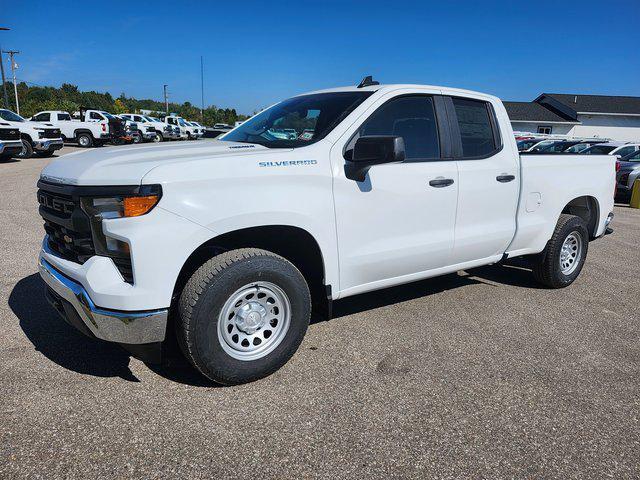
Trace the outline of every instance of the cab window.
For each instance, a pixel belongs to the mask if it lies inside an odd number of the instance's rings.
[[[458,126],[462,148],[462,158],[475,158],[488,156],[499,148],[497,134],[494,134],[494,126],[492,120],[492,108],[487,102],[463,98],[452,98],[453,105],[457,119]]]
[[[384,104],[370,116],[360,128],[350,143],[351,149],[358,137],[381,135],[402,137],[405,145],[405,161],[424,161],[440,159],[440,148],[437,123],[433,97],[417,95],[415,96],[404,96],[393,99]]]
[[[46,121],[50,121],[50,113],[41,113],[33,117],[33,121],[41,122]]]

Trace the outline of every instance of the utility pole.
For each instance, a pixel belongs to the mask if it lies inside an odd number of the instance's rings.
[[[204,123],[204,118],[203,114],[204,108],[204,96],[203,75],[203,58],[201,55],[201,122]]]
[[[20,113],[18,96],[16,76],[15,71],[18,66],[17,65],[14,58],[15,55],[21,52],[11,50],[3,52],[8,54],[10,59],[14,88],[15,97],[16,105],[16,112],[19,116]]]
[[[7,110],[9,108],[8,97],[6,86],[6,82],[4,70],[4,65],[2,55],[2,50],[0,45],[0,69],[2,82],[2,86],[4,95],[4,106]],[[1,30],[7,31],[11,29],[4,27],[0,27],[0,31]]]
[[[166,114],[168,117],[169,113],[168,104],[168,99],[167,84],[164,84],[163,89],[164,87],[164,94],[165,108]]]

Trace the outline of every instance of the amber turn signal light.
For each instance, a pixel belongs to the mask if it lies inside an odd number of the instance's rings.
[[[132,217],[144,215],[148,212],[155,206],[159,199],[158,195],[151,195],[147,196],[124,197],[123,201],[124,205],[124,217]]]

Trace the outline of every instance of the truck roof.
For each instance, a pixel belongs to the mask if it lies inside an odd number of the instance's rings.
[[[327,89],[318,90],[304,93],[296,96],[322,93],[339,92],[354,92],[363,91],[376,92],[380,91],[382,93],[388,92],[401,89],[421,89],[440,90],[443,94],[452,95],[459,95],[476,97],[491,98],[495,100],[499,98],[485,93],[469,90],[441,86],[417,84],[388,84],[386,85],[371,85],[362,87],[354,86],[346,86]]]

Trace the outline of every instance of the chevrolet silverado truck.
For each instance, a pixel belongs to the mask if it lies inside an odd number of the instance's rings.
[[[30,119],[34,121],[50,123],[61,130],[63,141],[75,143],[79,146],[86,148],[94,146],[100,146],[104,143],[110,140],[111,136],[109,126],[109,119],[99,111],[85,110],[83,119],[73,119],[69,112],[63,111],[45,111],[39,112]]]
[[[119,116],[138,123],[139,128],[143,129],[147,133],[142,137],[146,141],[160,142],[166,140],[170,140],[175,137],[173,129],[170,125],[152,117],[146,115],[136,114],[123,114]]]
[[[299,347],[309,324],[312,309],[330,317],[332,301],[362,293],[520,257],[530,260],[535,280],[550,288],[566,287],[576,280],[585,263],[589,242],[610,232],[615,179],[615,156],[519,154],[506,111],[498,97],[453,88],[413,85],[380,85],[367,78],[360,85],[308,93],[282,101],[241,124],[218,141],[188,143],[139,145],[74,154],[48,164],[41,173],[37,193],[46,232],[39,257],[39,268],[50,301],[67,320],[89,336],[123,345],[144,359],[175,338],[185,356],[203,375],[222,384],[238,384],[262,378],[283,366]],[[278,135],[284,129],[297,131],[296,139]]]
[[[23,146],[20,135],[20,132],[18,128],[6,126],[0,121],[0,161],[4,161],[16,156],[22,152]]]
[[[26,120],[19,115],[9,110],[4,109],[0,109],[0,125],[16,128],[20,133],[20,139],[22,146],[20,153],[16,154],[14,157],[24,159],[31,158],[34,154],[43,157],[51,156],[57,150],[63,148],[63,143],[60,130],[47,123],[43,123]]]

